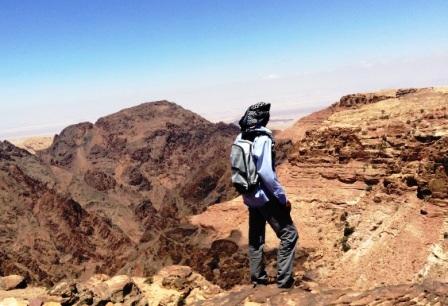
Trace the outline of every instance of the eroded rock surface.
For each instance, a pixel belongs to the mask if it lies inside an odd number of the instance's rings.
[[[55,189],[56,179],[53,172],[35,156],[6,142],[0,142],[0,221],[2,225],[0,231],[0,271],[2,275],[17,274],[22,275],[25,281],[43,283],[48,285],[67,277],[78,277],[87,272],[93,273],[97,269],[107,272],[113,272],[123,265],[132,247],[132,243],[125,233],[112,225],[109,219],[87,211],[77,202],[67,195],[61,194]]]

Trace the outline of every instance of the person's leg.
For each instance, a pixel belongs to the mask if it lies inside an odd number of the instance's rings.
[[[294,284],[293,271],[293,267],[296,243],[298,239],[298,232],[291,218],[289,209],[275,202],[271,201],[263,208],[262,212],[268,222],[280,240],[280,244],[278,252],[277,265],[277,285],[280,287],[289,287]]]
[[[268,279],[267,274],[265,271],[263,253],[264,244],[265,240],[265,227],[266,221],[264,217],[257,208],[249,208],[249,256],[250,266],[251,282],[255,284],[267,284]]]
[[[297,230],[293,223],[285,225],[282,229],[280,239],[281,239],[277,262],[278,268],[277,279],[277,283],[279,287],[290,287],[294,284],[293,269],[294,260],[295,254],[296,243],[298,239],[298,235]]]

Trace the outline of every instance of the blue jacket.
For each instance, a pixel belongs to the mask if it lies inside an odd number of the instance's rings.
[[[252,192],[247,194],[243,194],[243,199],[245,204],[250,207],[258,207],[262,206],[270,200],[276,199],[281,205],[286,205],[287,200],[284,189],[278,180],[277,176],[272,166],[272,141],[270,137],[266,135],[262,135],[255,138],[253,144],[252,155],[254,159],[260,179],[260,186]],[[264,127],[261,127],[256,130],[260,130],[272,135],[270,130]],[[237,137],[241,137],[241,133],[240,135]]]

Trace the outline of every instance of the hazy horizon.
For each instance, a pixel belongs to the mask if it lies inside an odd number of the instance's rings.
[[[84,1],[68,2],[46,1],[1,1],[0,17],[0,112],[4,115],[0,123],[0,139],[58,133],[64,126],[84,121],[94,122],[100,117],[147,101],[164,100],[172,101],[213,121],[231,121],[239,117],[248,105],[260,101],[270,101],[273,105],[273,114],[303,115],[331,104],[345,94],[393,88],[448,86],[448,1],[356,1],[316,1],[311,3],[259,1],[179,1],[128,3],[117,1]]]

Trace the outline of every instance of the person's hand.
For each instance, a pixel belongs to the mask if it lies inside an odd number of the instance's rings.
[[[291,207],[291,203],[288,199],[285,206],[290,212],[292,205]]]

